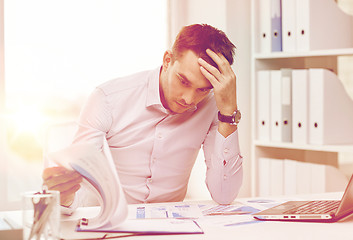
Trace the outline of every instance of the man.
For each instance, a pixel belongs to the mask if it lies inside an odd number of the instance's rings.
[[[74,142],[90,141],[102,150],[103,138],[107,139],[126,198],[128,203],[179,201],[184,199],[190,174],[200,148],[203,147],[207,167],[206,184],[213,199],[220,204],[230,204],[238,194],[242,181],[242,158],[239,150],[237,124],[240,119],[240,113],[237,107],[236,88],[236,77],[231,67],[233,60],[235,46],[229,40],[225,34],[212,26],[195,24],[183,28],[177,36],[172,48],[164,53],[162,67],[151,71],[147,71],[109,81],[97,87],[89,98],[80,115],[79,128]],[[76,193],[80,187],[81,178],[77,173],[68,171],[60,167],[46,168],[43,173],[44,183],[51,189],[61,191],[61,205],[74,209],[79,203],[80,195]]]

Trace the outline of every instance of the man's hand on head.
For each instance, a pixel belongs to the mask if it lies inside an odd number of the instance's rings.
[[[213,85],[215,98],[218,110],[224,115],[232,115],[237,108],[236,85],[236,76],[226,58],[220,53],[216,53],[209,49],[207,49],[206,52],[213,60],[218,66],[218,69],[205,61],[204,59],[200,58],[198,60],[200,67],[201,72],[210,82]]]

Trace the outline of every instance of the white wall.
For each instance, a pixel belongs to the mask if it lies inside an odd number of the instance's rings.
[[[199,23],[205,23],[209,24],[226,32],[227,32],[226,13],[226,8],[227,0],[220,0],[216,1],[212,0],[189,0],[188,3],[188,24]]]
[[[238,106],[242,113],[242,119],[239,128],[239,136],[241,152],[244,157],[244,179],[242,188],[239,196],[243,197],[250,196],[251,192],[250,173],[250,118],[250,30],[250,0],[198,0],[180,1],[178,6],[175,0],[171,0],[171,7],[173,28],[171,30],[171,40],[173,40],[177,33],[183,25],[187,25],[197,23],[206,23],[211,25],[224,31],[237,48],[236,52],[235,61],[233,68],[237,76],[237,82]],[[210,198],[209,194],[204,183],[206,170],[202,150],[195,164],[190,181],[189,189],[187,197],[205,199]]]

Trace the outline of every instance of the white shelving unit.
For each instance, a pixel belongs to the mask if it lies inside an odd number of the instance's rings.
[[[353,55],[353,48],[346,48],[344,49],[334,49],[322,50],[318,50],[307,52],[295,52],[291,53],[281,52],[274,52],[269,54],[255,53],[254,54],[254,58],[258,60],[265,59],[273,59],[292,58],[311,57],[315,57],[342,56],[348,56]]]
[[[289,159],[301,161],[331,165],[337,167],[338,165],[338,156],[340,152],[353,153],[353,145],[313,145],[305,144],[301,145],[290,143],[277,143],[260,141],[256,140],[257,135],[256,130],[256,72],[260,70],[278,70],[282,68],[302,69],[307,68],[325,68],[330,69],[337,74],[338,60],[339,56],[353,56],[353,48],[338,49],[320,50],[305,52],[275,52],[266,54],[257,52],[259,48],[258,43],[256,38],[258,10],[256,4],[258,0],[251,0],[251,29],[252,33],[251,78],[251,106],[252,112],[251,131],[252,135],[251,150],[251,164],[252,196],[258,196],[258,159],[262,157],[285,159]]]
[[[256,140],[252,143],[257,147],[265,147],[290,149],[305,150],[315,151],[328,152],[342,152],[353,153],[353,145],[317,145],[305,144],[301,145],[289,143],[277,143],[258,141]]]

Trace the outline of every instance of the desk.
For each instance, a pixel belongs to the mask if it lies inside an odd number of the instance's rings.
[[[204,231],[204,234],[186,235],[134,236],[124,237],[124,239],[131,240],[144,240],[151,239],[155,240],[174,239],[193,240],[200,239],[205,240],[210,239],[214,240],[239,239],[262,239],[260,240],[269,239],[297,239],[331,239],[329,240],[338,239],[353,239],[353,215],[335,223],[315,223],[293,222],[265,222],[259,221],[255,223],[251,224],[228,226],[224,226],[220,224],[214,224],[211,218],[215,219],[214,216],[208,216],[198,220],[199,224]],[[280,201],[290,199],[340,199],[343,193],[328,193],[326,194],[287,196],[279,197],[275,199]],[[20,222],[20,216],[18,211],[14,211],[12,212],[6,212],[7,216],[12,216]],[[190,201],[189,204],[209,204],[212,202],[194,201]],[[240,198],[235,201],[245,202],[255,199],[244,198]],[[221,218],[225,221],[232,216],[222,216]],[[64,224],[61,231],[67,230]],[[81,211],[85,211],[85,209],[80,209]],[[62,220],[69,220],[67,218]],[[1,216],[4,212],[0,214]]]

